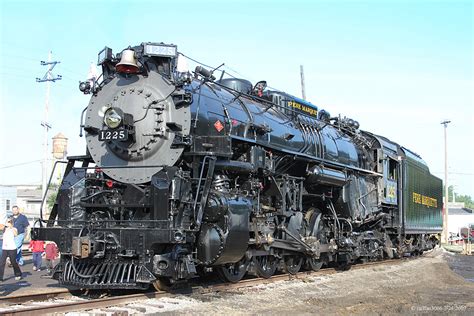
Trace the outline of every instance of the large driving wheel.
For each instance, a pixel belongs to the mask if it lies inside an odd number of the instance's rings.
[[[217,267],[217,272],[219,276],[223,281],[227,282],[236,283],[242,279],[246,273],[247,271],[248,264],[248,260],[244,256],[239,262],[231,264],[223,265],[224,266]]]
[[[284,256],[284,272],[291,274],[296,274],[299,272],[303,262],[303,258],[302,256],[294,255]]]
[[[275,272],[277,268],[278,261],[274,256],[268,255],[270,256],[260,256],[254,257],[254,263],[256,268],[256,272],[259,277],[266,278],[270,278]]]
[[[316,271],[320,270],[323,264],[323,262],[318,259],[310,257],[312,258],[306,258],[306,266],[305,264],[306,269],[314,271]]]

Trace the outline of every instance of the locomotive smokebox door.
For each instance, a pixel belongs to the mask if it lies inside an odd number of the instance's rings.
[[[103,168],[105,174],[116,181],[137,184],[142,184],[151,181],[151,177],[165,166],[173,166],[181,156],[184,148],[172,145],[176,136],[181,139],[187,137],[190,132],[191,113],[188,106],[175,107],[172,95],[177,88],[159,73],[152,71],[146,76],[139,74],[127,76],[117,75],[97,94],[92,97],[87,109],[84,122],[88,149],[92,158],[97,165]]]

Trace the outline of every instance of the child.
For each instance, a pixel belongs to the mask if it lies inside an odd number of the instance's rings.
[[[51,242],[47,242],[45,251],[46,253],[46,259],[47,271],[50,272],[51,272],[54,266],[54,261],[58,256],[58,248],[55,242],[49,241]]]
[[[38,240],[31,240],[29,246],[33,254],[33,271],[41,271],[42,259],[42,255],[44,251],[44,241]]]
[[[16,228],[13,227],[13,222],[11,218],[6,221],[5,230],[3,236],[2,254],[0,258],[0,283],[3,279],[4,271],[7,257],[9,257],[14,270],[15,280],[21,280],[22,273],[18,264],[16,261],[17,249],[15,242],[15,237],[18,233]]]

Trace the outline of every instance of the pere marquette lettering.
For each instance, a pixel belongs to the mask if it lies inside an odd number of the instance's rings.
[[[298,110],[300,110],[314,116],[318,115],[317,114],[317,110],[310,107],[306,106],[294,101],[290,101],[289,100],[288,105]]]
[[[437,199],[425,196],[418,193],[413,192],[413,202],[417,204],[421,204],[430,207],[434,207],[436,208],[438,204],[437,201]]]

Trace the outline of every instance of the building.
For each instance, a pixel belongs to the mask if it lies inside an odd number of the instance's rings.
[[[16,186],[12,186],[0,185],[0,210],[2,211],[6,211],[8,216],[9,215],[11,214],[11,208],[15,205],[17,204],[17,190]]]
[[[449,233],[455,235],[459,234],[461,228],[466,227],[470,224],[474,224],[474,211],[471,209],[465,207],[464,203],[454,202],[456,203],[449,203],[448,206],[449,207],[448,214],[449,218],[448,219],[448,229]]]
[[[31,225],[35,220],[40,218],[40,211],[42,199],[42,191],[40,185],[36,184],[32,185],[27,185],[20,184],[16,185],[0,185],[0,210],[7,210],[7,216],[11,215],[11,209],[15,204],[19,207],[21,211],[29,220]],[[48,190],[48,197],[54,194],[54,190]]]
[[[28,219],[32,220],[40,218],[40,210],[42,198],[42,190],[37,187],[31,188],[19,188],[17,192],[17,204],[21,209],[23,214],[28,217]]]

